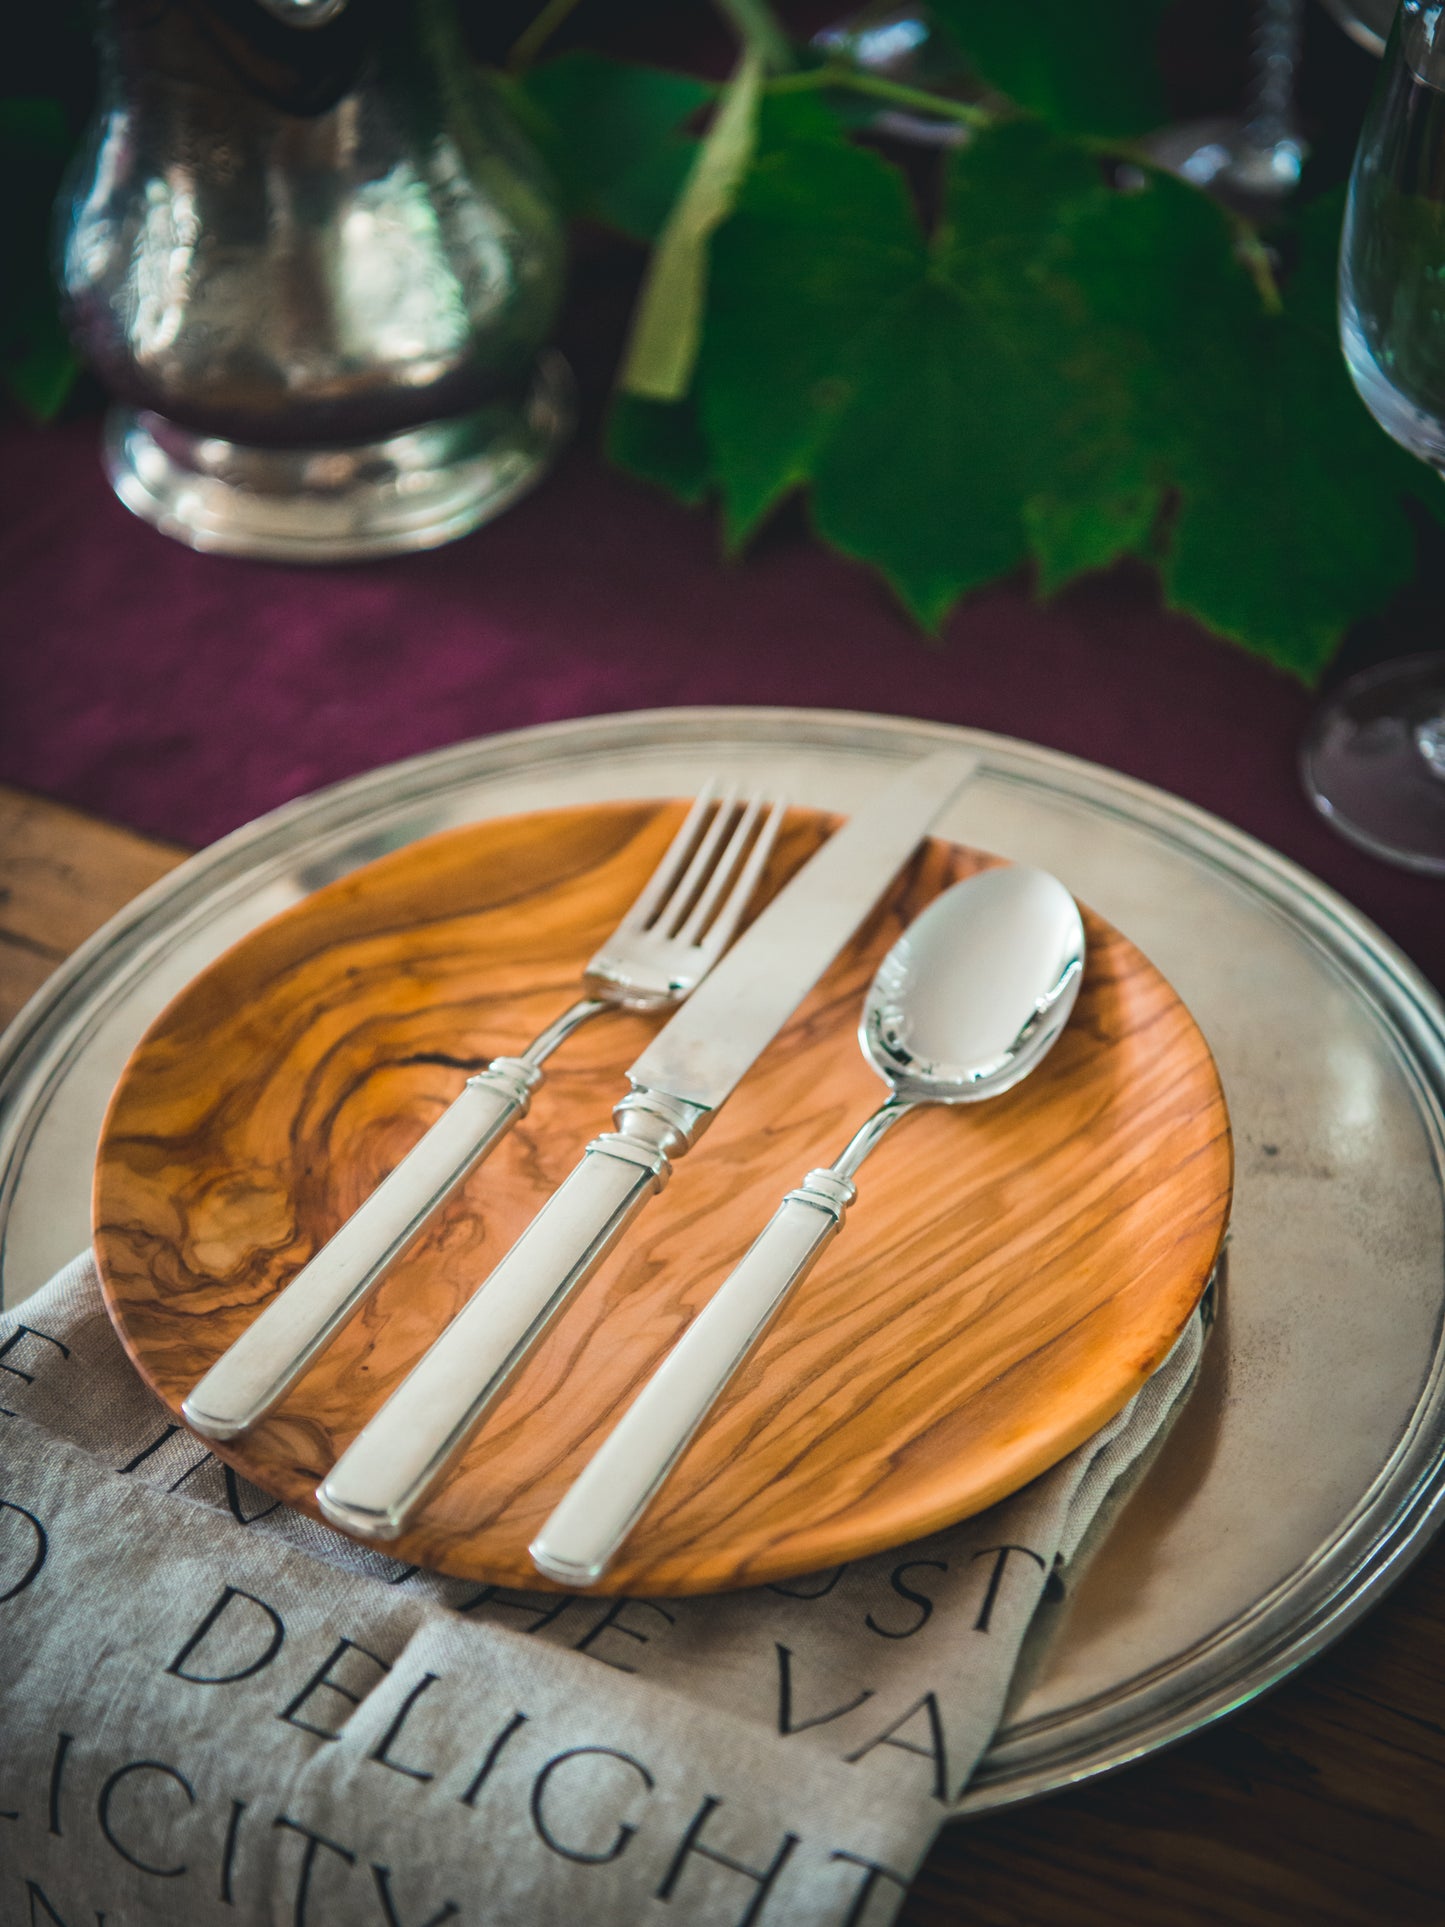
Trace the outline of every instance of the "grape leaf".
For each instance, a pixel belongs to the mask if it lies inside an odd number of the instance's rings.
[[[1178,492],[1178,508],[1161,571],[1168,602],[1308,679],[1323,667],[1350,622],[1379,607],[1414,568],[1414,537],[1400,506],[1404,493],[1427,493],[1432,480],[1380,434],[1353,392],[1335,337],[1334,287],[1339,204],[1323,205],[1301,222],[1299,259],[1279,312],[1270,312],[1234,257],[1230,226],[1215,206],[1191,188],[1161,174],[1148,187],[1072,224],[1070,270],[1098,334],[1111,338],[1118,363],[1130,371],[1129,439],[1152,452]]]
[[[824,536],[880,567],[915,615],[933,627],[960,594],[1020,565],[1029,555],[1028,503],[1049,485],[1064,412],[1071,404],[1056,359],[1060,332],[1055,295],[1042,274],[1064,206],[1105,192],[1090,159],[1025,122],[995,130],[972,147],[968,167],[953,169],[944,221],[913,291],[889,315],[814,466],[813,509]]]
[[[0,243],[11,263],[11,284],[0,312],[0,367],[6,387],[32,416],[44,421],[60,411],[79,369],[60,320],[56,292],[48,267],[45,242],[51,208],[73,141],[61,104],[43,97],[16,97],[0,102],[0,177],[13,184],[6,198],[6,215]]]
[[[813,511],[818,530],[837,545],[881,568],[909,608],[927,626],[935,626],[960,594],[1018,566],[1028,553],[1016,459],[1030,456],[1016,409],[996,407],[999,343],[977,337],[968,307],[940,280],[925,276],[897,303],[859,370],[857,386],[814,466]],[[960,344],[973,333],[972,352]],[[1027,395],[1013,395],[1027,408]]]
[[[1021,518],[1045,593],[1052,593],[1080,574],[1148,549],[1164,497],[1161,473],[1134,421],[1132,379],[1067,275],[1067,236],[1074,222],[1105,218],[1117,197],[1107,187],[1090,152],[1027,124],[1005,125],[955,159],[949,174],[945,224],[937,242],[941,266],[970,295],[975,333],[995,340],[994,363],[1001,381],[1034,399],[1029,414],[1016,405],[1009,436]]]
[[[649,240],[661,230],[691,168],[697,145],[679,130],[717,94],[713,85],[687,75],[626,63],[578,50],[531,70],[517,88],[529,109],[527,125],[553,171],[570,215],[595,219],[634,239]]]
[[[18,304],[7,323],[5,343],[0,348],[6,386],[34,419],[44,423],[54,417],[65,403],[79,373],[79,364],[52,305],[39,302]]]
[[[698,381],[699,414],[717,468],[730,546],[742,542],[776,500],[807,476],[854,379],[854,363],[899,296],[916,282],[926,266],[925,244],[899,171],[843,138],[831,115],[814,100],[769,100],[761,116],[758,153],[733,217],[715,238],[709,308]]]
[[[607,424],[607,449],[612,460],[631,473],[669,489],[687,504],[699,502],[709,487],[712,468],[711,454],[701,430],[692,398],[669,404],[620,393],[614,398]]]
[[[1379,434],[1353,395],[1335,344],[1331,266],[1337,210],[1312,217],[1283,312],[1272,312],[1238,258],[1231,219],[1193,188],[1159,175],[1134,195],[1107,188],[1090,150],[1025,120],[993,128],[951,159],[945,213],[931,246],[922,243],[895,171],[817,123],[784,122],[772,111],[755,168],[716,244],[713,295],[698,376],[697,408],[735,541],[788,489],[808,485],[815,524],[828,541],[880,569],[915,616],[932,627],[960,595],[1033,556],[1045,592],[1128,552],[1158,561],[1169,602],[1307,678],[1319,671],[1350,621],[1380,605],[1413,568],[1413,541],[1400,497],[1433,486]]]
[[[1102,127],[1151,118],[1146,89],[1090,82],[1089,140],[1058,131],[1077,121],[1059,35],[1009,82],[1035,116],[997,124],[947,160],[943,215],[925,238],[901,173],[877,153],[854,145],[826,101],[797,89],[763,97],[756,150],[730,216],[712,237],[704,331],[691,394],[670,404],[619,398],[608,426],[613,459],[692,501],[717,487],[729,545],[741,543],[782,497],[801,488],[822,536],[880,571],[922,623],[935,625],[959,595],[1032,557],[1044,593],[1129,553],[1157,566],[1168,602],[1309,680],[1353,620],[1380,606],[1413,569],[1413,534],[1402,504],[1413,495],[1445,522],[1445,490],[1380,433],[1354,395],[1337,347],[1333,286],[1339,200],[1307,207],[1282,245],[1296,265],[1273,303],[1237,255],[1238,225],[1196,189],[1157,174],[1136,194],[1107,186],[1091,143]],[[648,141],[681,145],[675,102],[654,114]],[[1131,0],[1125,9],[1146,48],[1156,8]],[[623,175],[652,166],[640,136]]]
[[[752,176],[715,248],[714,292],[699,375],[698,405],[735,540],[787,489],[811,478],[813,517],[828,540],[882,569],[909,609],[932,626],[960,594],[1025,560],[1033,536],[1046,543],[1052,583],[1137,545],[1153,522],[1159,495],[1119,422],[1121,379],[1077,316],[1070,316],[1048,272],[1065,208],[1110,199],[1091,156],[1028,122],[999,127],[974,144],[952,170],[948,212],[931,249],[924,243],[897,171],[823,124],[780,123],[775,109]]]
[[[1109,0],[1103,5],[1079,4],[1079,0],[1036,0],[1025,10],[1014,0],[930,0],[933,17],[987,83],[1021,107],[1067,133],[1122,137],[1141,134],[1164,123],[1168,112],[1156,54],[1160,23],[1170,0]]]

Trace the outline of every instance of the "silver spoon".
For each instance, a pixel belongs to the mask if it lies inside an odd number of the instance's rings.
[[[840,1228],[856,1193],[852,1177],[896,1121],[922,1105],[976,1102],[1005,1092],[1033,1070],[1052,1046],[1073,1008],[1084,963],[1084,932],[1076,904],[1061,884],[1046,872],[1015,865],[976,874],[940,895],[893,945],[869,988],[859,1035],[865,1055],[891,1092],[830,1167],[814,1171],[787,1198],[743,1259],[687,1330],[551,1515],[529,1550],[539,1572],[569,1586],[588,1586],[604,1573],[722,1392],[792,1290]]]

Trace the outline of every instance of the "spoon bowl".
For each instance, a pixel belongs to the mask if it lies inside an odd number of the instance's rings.
[[[1085,941],[1081,917],[1072,896],[1054,876],[1037,869],[1014,865],[986,870],[960,882],[934,900],[896,941],[875,975],[866,998],[858,1040],[875,1070],[900,1096],[919,1103],[975,1102],[1003,1093],[1029,1073],[1051,1047],[1072,1012],[1082,975]]]

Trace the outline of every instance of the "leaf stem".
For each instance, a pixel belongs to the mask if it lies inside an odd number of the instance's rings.
[[[516,39],[508,53],[506,64],[508,71],[519,74],[533,63],[538,54],[579,3],[579,0],[545,0],[545,3]]]
[[[718,109],[654,247],[637,304],[619,382],[623,392],[660,402],[679,402],[688,392],[701,341],[707,288],[709,242],[713,231],[729,217],[756,147],[759,103],[763,81],[763,58],[756,48],[747,45],[719,100]]]
[[[1285,309],[1271,254],[1253,223],[1242,217],[1234,217],[1236,254],[1256,286],[1264,312],[1273,315],[1281,314]]]
[[[766,0],[715,0],[718,10],[726,16],[745,46],[757,55],[767,71],[784,74],[796,65],[791,43]]]
[[[937,118],[954,120],[968,126],[982,128],[993,124],[997,117],[987,109],[846,65],[830,64],[776,77],[767,82],[767,91],[785,93],[837,89],[869,96],[915,112]]]

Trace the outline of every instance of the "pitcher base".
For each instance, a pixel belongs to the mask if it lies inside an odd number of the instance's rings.
[[[131,511],[166,534],[198,550],[274,560],[320,563],[378,557],[441,546],[494,518],[541,479],[574,423],[574,391],[570,369],[559,354],[549,350],[538,361],[530,392],[522,404],[500,403],[364,444],[331,448],[291,449],[258,448],[183,429],[156,413],[117,405],[107,415],[103,458],[114,492]]]

